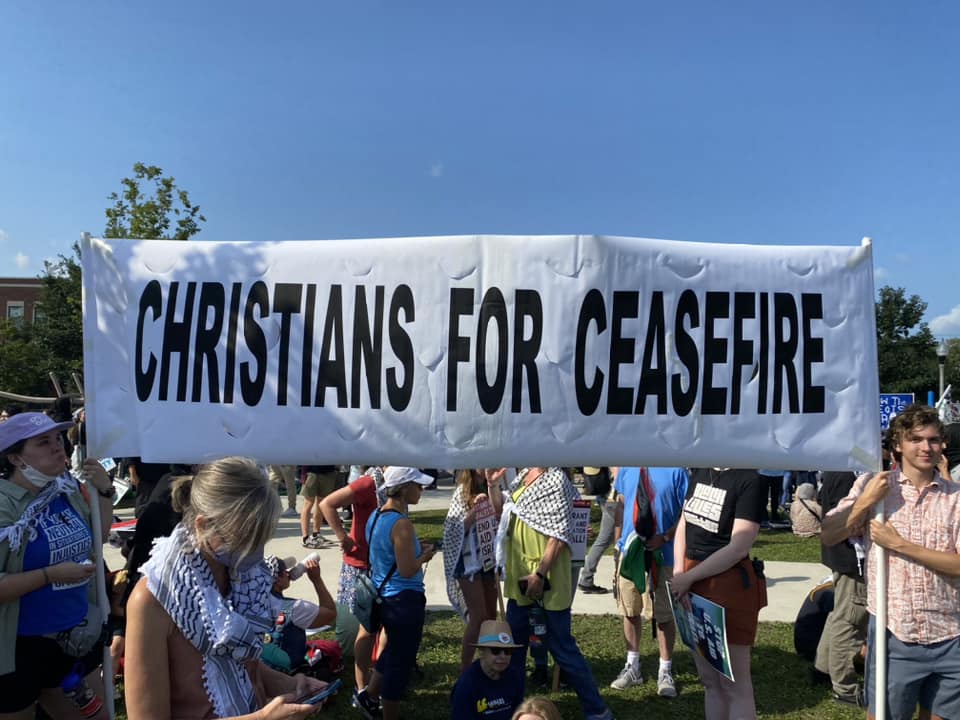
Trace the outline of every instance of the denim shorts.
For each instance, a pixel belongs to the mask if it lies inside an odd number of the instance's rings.
[[[918,704],[936,716],[944,718],[960,718],[960,637],[927,645],[902,642],[887,630],[887,711],[891,720],[911,720]],[[875,618],[870,616],[868,632],[868,655],[865,680],[870,714],[875,716],[875,661],[873,649],[875,645]]]

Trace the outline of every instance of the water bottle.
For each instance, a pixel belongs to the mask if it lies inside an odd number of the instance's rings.
[[[547,633],[546,617],[544,608],[539,604],[535,604],[530,610],[528,615],[530,630],[528,641],[530,648],[536,648],[540,647],[544,644]]]
[[[320,556],[318,552],[311,553],[302,560],[289,569],[289,577],[292,582],[302,576],[306,572],[305,562],[311,560],[320,561]]]
[[[80,666],[75,666],[62,682],[63,692],[78,708],[82,717],[91,718],[98,714],[104,704],[88,685],[83,675]]]

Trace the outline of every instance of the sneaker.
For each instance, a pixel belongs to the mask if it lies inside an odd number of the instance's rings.
[[[331,546],[339,543],[334,543],[325,537],[319,532],[315,532],[310,537],[317,543],[317,547],[320,548],[330,547]]]
[[[673,698],[677,696],[677,692],[674,679],[669,671],[665,670],[659,670],[657,685],[658,695],[662,697]]]
[[[382,716],[379,703],[375,703],[369,696],[366,689],[360,691],[354,690],[351,701],[351,705],[358,710],[361,716],[366,720],[379,720]]]
[[[298,518],[301,514],[294,508],[288,508],[281,513],[281,517],[286,518]]]
[[[528,678],[528,683],[532,688],[540,690],[547,689],[550,685],[549,675],[547,666],[543,665],[536,665],[535,668]]]
[[[317,549],[322,547],[320,539],[314,536],[309,536],[302,538],[302,546],[309,549]]]
[[[611,688],[620,690],[641,685],[643,681],[642,675],[639,669],[635,669],[629,665],[626,664],[618,676],[610,685]]]
[[[853,695],[841,695],[835,692],[833,694],[833,699],[835,703],[859,708],[863,708],[867,706],[864,690],[865,689],[861,688]]]
[[[610,592],[608,588],[601,586],[593,584],[588,585],[578,584],[578,589],[582,592],[586,594],[606,594]]]

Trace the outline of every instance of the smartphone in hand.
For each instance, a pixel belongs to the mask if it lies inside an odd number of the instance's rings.
[[[302,697],[295,702],[298,704],[305,704],[314,705],[318,704],[339,690],[342,686],[342,682],[339,678],[328,684],[324,689],[315,694]]]

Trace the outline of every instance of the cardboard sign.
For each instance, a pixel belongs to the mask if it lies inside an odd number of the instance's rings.
[[[477,550],[477,559],[483,571],[493,570],[495,564],[495,544],[498,521],[492,503],[486,499],[481,499],[476,504],[475,526],[478,545]]]
[[[592,501],[588,500],[575,500],[573,504],[573,531],[572,544],[570,549],[571,553],[571,561],[575,563],[583,563],[586,557],[587,539],[590,520],[590,512]]]

